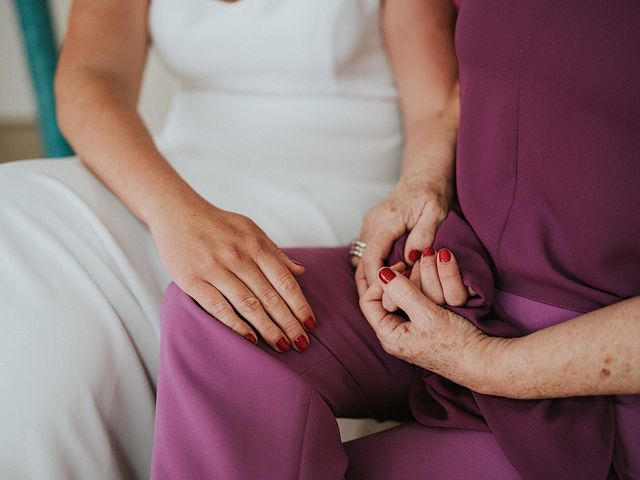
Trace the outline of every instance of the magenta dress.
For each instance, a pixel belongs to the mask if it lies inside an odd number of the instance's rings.
[[[608,396],[524,401],[481,395],[385,354],[359,312],[346,249],[294,249],[288,253],[308,267],[301,282],[319,323],[308,352],[281,354],[253,346],[215,321],[173,284],[166,293],[164,308],[153,468],[153,478],[484,478],[568,479],[640,478],[640,401],[638,396]],[[458,212],[452,212],[439,231],[435,247],[447,246],[457,254],[466,282],[481,294],[458,311],[491,336],[517,337],[640,294],[640,3],[636,0],[571,0],[539,1],[509,0],[465,0],[459,15],[456,37],[461,79],[462,111],[457,163]],[[407,420],[404,426],[342,445],[333,415]],[[398,259],[402,245],[397,244],[389,261]]]

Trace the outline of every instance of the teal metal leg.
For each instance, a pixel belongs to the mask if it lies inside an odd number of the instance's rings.
[[[45,155],[49,157],[56,157],[72,155],[72,150],[58,129],[56,118],[53,82],[57,60],[57,50],[52,26],[48,0],[14,0],[19,17],[33,85],[37,102],[40,121],[41,133]]]

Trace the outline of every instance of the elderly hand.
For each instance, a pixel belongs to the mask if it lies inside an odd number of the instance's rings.
[[[487,336],[466,319],[436,304],[413,282],[397,271],[384,267],[378,273],[379,281],[371,285],[361,297],[360,304],[362,311],[378,337],[383,347],[389,354],[443,376],[459,384],[475,389],[481,385],[487,373],[487,350],[493,348],[495,343],[504,340]],[[410,319],[388,311],[383,304],[383,295],[388,296],[391,302],[405,312]]]
[[[416,262],[425,248],[433,243],[436,231],[447,215],[452,192],[452,188],[448,179],[437,180],[408,172],[401,179],[396,187],[386,199],[371,209],[365,216],[359,239],[368,244],[361,259],[351,257],[357,266],[356,277],[365,280],[368,286],[376,282],[377,273],[390,253],[393,243],[405,233],[409,232],[406,243],[404,255],[409,265]]]

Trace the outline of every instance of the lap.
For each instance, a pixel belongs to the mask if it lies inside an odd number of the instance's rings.
[[[179,451],[181,442],[189,442],[189,431],[202,425],[211,425],[199,440],[218,453],[217,462],[233,463],[233,445],[248,445],[256,432],[278,427],[282,438],[299,437],[290,433],[298,428],[310,436],[310,443],[325,441],[329,452],[340,447],[327,423],[320,427],[318,418],[335,423],[323,411],[328,406],[334,416],[367,417],[402,420],[410,423],[346,443],[343,447],[348,457],[347,478],[482,478],[509,479],[518,477],[490,432],[429,428],[412,421],[409,400],[412,381],[421,370],[385,353],[372,330],[360,312],[346,247],[316,249],[290,249],[286,252],[308,268],[300,282],[318,321],[309,349],[302,353],[291,351],[284,354],[275,352],[262,343],[256,347],[213,319],[174,284],[168,288],[162,310],[162,338],[156,433],[159,452]],[[241,416],[232,415],[240,401],[243,406]],[[185,456],[185,466],[199,460]],[[257,454],[251,461],[262,458]]]
[[[266,363],[272,364],[274,360],[306,381],[328,404],[335,415],[341,417],[404,420],[410,418],[408,395],[411,382],[417,372],[415,367],[384,352],[372,330],[360,312],[356,290],[346,248],[286,249],[287,254],[303,263],[307,272],[298,280],[313,310],[318,326],[310,335],[310,347],[303,353],[292,351],[285,353],[274,352],[262,342],[257,347],[242,339],[238,342],[234,333],[214,320],[173,284],[167,292],[162,310],[163,356],[170,352],[174,359],[190,357],[190,350],[208,351],[219,350],[218,346],[224,342],[226,348],[232,341],[234,346],[228,353],[234,357],[252,358],[254,363],[261,363],[249,368],[258,369]],[[187,335],[191,340],[182,341]]]

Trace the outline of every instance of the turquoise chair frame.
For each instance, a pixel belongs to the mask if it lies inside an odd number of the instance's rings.
[[[40,131],[44,153],[48,157],[59,157],[72,155],[73,151],[60,132],[56,118],[54,87],[54,78],[58,55],[56,43],[52,25],[48,0],[14,0],[19,19],[33,87],[35,94],[39,115]]]

